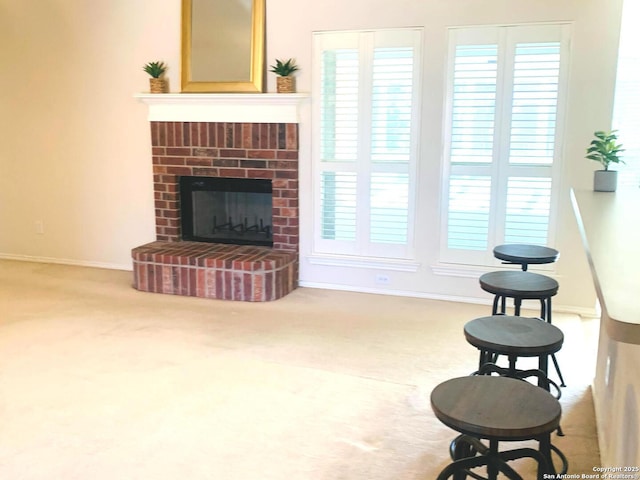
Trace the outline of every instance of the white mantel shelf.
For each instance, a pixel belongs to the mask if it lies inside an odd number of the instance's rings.
[[[149,107],[148,117],[149,121],[196,122],[270,123],[300,123],[300,106],[309,99],[309,95],[304,93],[290,94],[265,93],[247,94],[238,93],[234,94],[213,94],[179,93],[157,94],[140,93],[133,96]]]

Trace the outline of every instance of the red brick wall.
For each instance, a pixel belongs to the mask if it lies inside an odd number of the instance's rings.
[[[277,250],[299,251],[298,160],[298,124],[218,123],[190,122],[151,122],[156,230],[156,239],[163,241],[181,241],[178,176],[198,176],[272,179],[273,201],[273,248]]]

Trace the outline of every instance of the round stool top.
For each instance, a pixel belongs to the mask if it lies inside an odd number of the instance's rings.
[[[558,282],[553,278],[543,275],[530,272],[509,270],[510,271],[498,271],[486,273],[480,276],[479,280],[481,288],[486,291],[495,295],[500,295],[510,297],[517,297],[523,299],[540,299],[553,296],[557,293],[559,286]]]
[[[547,434],[558,428],[561,416],[561,405],[548,391],[524,381],[506,377],[490,376],[485,375],[456,378],[440,383],[431,393],[431,406],[437,418],[447,426],[459,432],[480,438],[511,441],[531,439]]]
[[[497,246],[493,249],[494,256],[499,259],[508,262],[518,264],[545,264],[555,262],[559,256],[559,252],[552,248],[538,245],[522,244],[505,244]]]
[[[561,330],[553,325],[535,318],[501,315],[495,315],[475,319],[468,322],[464,327],[464,333],[468,342],[479,349],[507,355],[516,355],[522,357],[548,355],[560,350],[564,340],[564,336]]]

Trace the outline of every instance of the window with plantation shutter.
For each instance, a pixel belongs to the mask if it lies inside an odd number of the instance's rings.
[[[492,247],[502,243],[527,243],[549,245],[553,243],[556,204],[555,179],[560,162],[561,130],[565,83],[565,66],[568,61],[568,25],[545,25],[539,26],[485,27],[450,29],[450,41],[446,119],[445,172],[441,261],[448,263],[485,265],[493,263]]]
[[[316,221],[314,252],[319,253],[407,259],[412,255],[413,197],[417,144],[417,116],[422,35],[420,29],[402,29],[358,32],[323,32],[314,35],[314,90],[320,92],[314,112],[316,129],[313,136],[319,139],[314,150]]]

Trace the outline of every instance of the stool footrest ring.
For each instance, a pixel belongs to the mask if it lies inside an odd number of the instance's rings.
[[[554,397],[559,400],[562,394],[561,388],[553,381],[549,379],[547,375],[545,375],[543,371],[539,369],[519,370],[513,371],[508,368],[499,366],[494,363],[485,363],[480,369],[472,373],[471,375],[489,375],[496,372],[499,375],[518,379],[523,381],[531,377],[535,377],[544,382],[554,389],[556,393]]]

